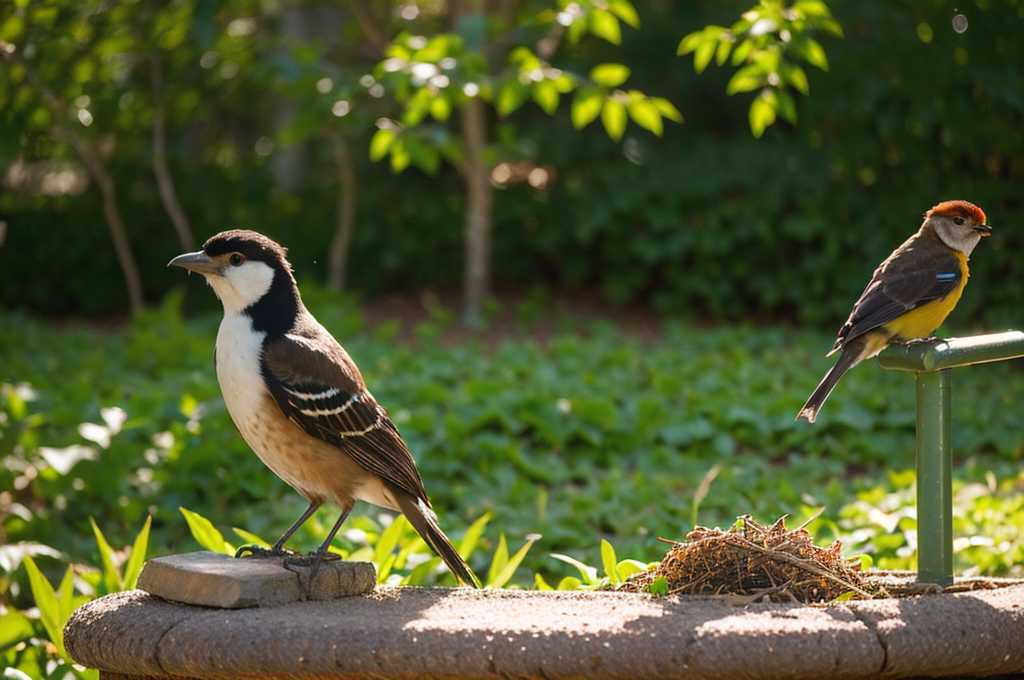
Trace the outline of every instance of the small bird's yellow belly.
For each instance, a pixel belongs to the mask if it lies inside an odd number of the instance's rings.
[[[940,326],[959,301],[968,278],[967,258],[961,253],[957,253],[961,268],[961,278],[958,286],[944,297],[927,303],[908,312],[884,325],[884,329],[903,341],[929,336]]]

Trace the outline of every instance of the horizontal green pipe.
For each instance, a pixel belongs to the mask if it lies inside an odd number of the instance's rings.
[[[885,369],[919,372],[934,371],[976,364],[1024,357],[1024,332],[1011,330],[1006,332],[960,338],[941,339],[893,345],[878,355],[878,364]]]

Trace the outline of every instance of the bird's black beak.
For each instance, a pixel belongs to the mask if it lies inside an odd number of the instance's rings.
[[[992,232],[992,228],[986,224],[977,225],[973,228],[976,233],[983,237],[990,236]]]
[[[220,266],[206,255],[202,250],[197,252],[182,254],[172,259],[167,266],[178,266],[203,275],[214,274],[219,274],[221,270]]]

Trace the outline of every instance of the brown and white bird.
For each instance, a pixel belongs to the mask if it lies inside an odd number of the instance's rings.
[[[402,513],[462,584],[479,586],[479,581],[439,526],[412,455],[384,408],[377,404],[350,355],[305,308],[283,246],[254,231],[232,229],[209,238],[201,251],[180,255],[168,263],[202,274],[223,304],[224,316],[218,331],[215,354],[216,371],[225,404],[242,437],[269,468],[309,502],[309,507],[268,552],[274,555],[288,554],[283,545],[325,501],[334,500],[343,512],[311,561],[310,582],[327,554],[328,547],[358,499]]]
[[[841,352],[836,364],[830,369],[795,418],[815,422],[819,410],[843,375],[860,362],[876,355],[889,345],[927,337],[940,326],[959,301],[969,275],[968,262],[970,255],[981,239],[991,234],[984,212],[974,204],[960,199],[940,203],[925,213],[923,223],[918,231],[892,253],[875,271],[872,279],[853,307],[851,314],[840,330],[834,346],[827,356]]]

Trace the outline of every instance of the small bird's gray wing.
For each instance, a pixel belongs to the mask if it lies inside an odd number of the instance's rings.
[[[272,395],[285,416],[309,434],[337,447],[366,469],[419,498],[427,498],[415,461],[390,418],[366,388],[358,369],[343,348],[330,338],[314,340],[296,335],[287,335],[267,342],[264,354],[263,374]]]
[[[959,286],[963,277],[960,262],[947,248],[934,245],[926,248],[918,248],[914,253],[909,249],[886,261],[876,271],[874,277],[854,306],[850,316],[840,331],[837,347],[852,339],[877,328],[928,302],[945,297]]]

